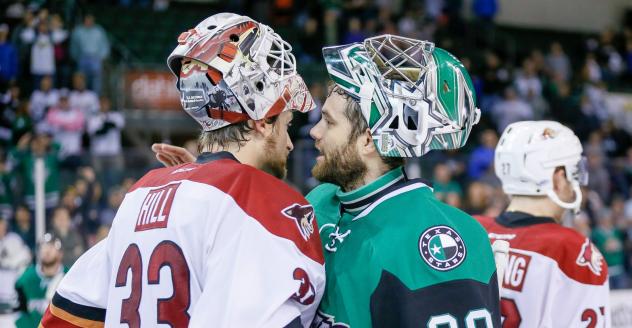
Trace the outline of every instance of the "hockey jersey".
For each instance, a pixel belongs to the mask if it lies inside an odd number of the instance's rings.
[[[606,264],[599,252],[589,239],[575,231],[557,224],[552,218],[536,217],[520,212],[505,212],[495,219],[487,217],[476,217],[486,229],[492,242],[496,240],[507,240],[510,245],[509,254],[501,289],[501,310],[504,328],[519,327],[535,328],[540,327],[610,327],[608,273]]]
[[[40,321],[47,308],[56,286],[68,270],[61,264],[53,276],[47,276],[43,273],[39,264],[29,266],[15,283],[15,289],[18,295],[19,301],[19,308],[18,306],[19,316],[14,324],[18,328],[29,328],[36,327]]]
[[[389,172],[371,183],[348,193],[331,184],[320,185],[307,196],[317,212],[326,261],[327,287],[312,327],[452,327],[498,327],[500,320],[498,285],[492,250],[484,229],[470,216],[437,200],[433,195],[432,189],[419,180],[407,180],[402,169],[398,168]]]
[[[126,196],[115,217],[109,236],[91,249],[77,261],[62,282],[42,322],[44,328],[65,326],[71,324],[82,327],[119,326],[124,323],[131,328],[164,326],[179,327],[304,327],[311,323],[325,285],[324,260],[313,209],[300,194],[276,178],[250,166],[239,163],[230,153],[203,153],[195,163],[153,170],[138,181]]]

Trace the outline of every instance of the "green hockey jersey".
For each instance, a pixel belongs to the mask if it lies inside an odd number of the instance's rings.
[[[312,327],[472,327],[500,327],[499,296],[493,252],[485,230],[469,215],[434,198],[432,189],[421,181],[407,179],[402,168],[391,171],[369,184],[346,194],[337,186],[329,184],[318,185],[306,198],[314,206],[325,253],[327,281],[326,290]]]
[[[38,265],[30,265],[16,282],[15,287],[20,303],[20,314],[15,324],[17,328],[34,328],[38,327],[43,315],[47,308],[56,286],[67,271],[63,266],[54,277],[45,277]]]

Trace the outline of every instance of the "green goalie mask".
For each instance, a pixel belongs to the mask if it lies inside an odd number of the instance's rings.
[[[330,78],[343,90],[359,102],[362,114],[367,123],[376,146],[382,156],[393,157],[419,157],[433,149],[456,149],[465,145],[472,128],[480,119],[480,111],[476,106],[476,95],[468,73],[460,61],[445,50],[435,47],[434,43],[390,35],[383,35],[366,39],[363,43],[357,43],[323,48],[323,54]]]

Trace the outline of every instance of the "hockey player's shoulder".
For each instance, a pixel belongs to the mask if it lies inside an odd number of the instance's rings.
[[[271,175],[247,165],[240,164],[238,168],[228,179],[232,182],[230,187],[225,186],[222,190],[231,196],[247,214],[256,220],[271,233],[279,237],[292,241],[302,253],[318,263],[324,263],[319,233],[314,208],[299,192],[281,180]]]
[[[325,205],[323,206],[334,204],[338,205],[336,194],[340,187],[336,185],[329,183],[324,183],[317,186],[308,193],[305,197],[314,207],[319,207],[319,205]]]
[[[607,265],[602,255],[595,246],[591,243],[589,238],[572,229],[556,224],[547,224],[542,226],[540,238],[536,238],[539,245],[539,253],[551,258],[556,261],[561,271],[568,277],[581,283],[595,285],[602,285],[607,279],[608,274],[607,269]]]
[[[322,183],[317,186],[309,192],[305,197],[312,202],[312,200],[317,201],[324,198],[327,199],[335,196],[340,187],[336,185],[329,183]]]
[[[483,215],[473,215],[473,218],[477,221],[484,227],[487,229],[494,224],[494,220],[496,220],[492,217]]]

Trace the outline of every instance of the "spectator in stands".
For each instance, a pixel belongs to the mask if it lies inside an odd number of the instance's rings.
[[[468,175],[471,180],[479,180],[486,172],[492,168],[494,157],[495,148],[498,141],[498,135],[493,129],[488,129],[483,131],[480,137],[481,144],[473,150],[468,161]]]
[[[460,199],[463,192],[460,185],[452,179],[452,173],[448,165],[440,163],[435,166],[434,170],[433,181],[432,183],[435,197],[443,202],[447,202],[447,201],[450,196],[452,203],[459,200],[455,200],[453,195]]]
[[[541,80],[537,73],[536,65],[532,58],[528,58],[523,61],[522,70],[517,75],[514,82],[517,92],[520,98],[528,103],[533,110],[532,119],[540,120],[547,114],[548,106],[543,97],[542,89],[543,89]]]
[[[76,72],[73,76],[73,89],[70,93],[69,99],[71,107],[76,108],[82,111],[85,117],[88,118],[98,113],[99,111],[99,100],[97,92],[87,89],[86,84],[86,79],[84,74],[80,72]]]
[[[628,132],[624,129],[618,128],[613,120],[607,120],[601,127],[601,135],[603,139],[602,143],[605,152],[610,158],[621,157],[626,156],[627,149],[632,146],[632,138]]]
[[[362,29],[362,21],[357,17],[350,17],[348,21],[348,29],[344,36],[342,40],[344,44],[352,43],[357,42],[363,42],[367,37]]]
[[[602,80],[602,71],[601,67],[597,61],[594,53],[588,53],[585,58],[584,64],[582,68],[582,77],[585,81],[594,82],[598,82]]]
[[[623,232],[625,237],[625,233],[627,226],[627,219],[625,215],[625,199],[621,194],[617,194],[612,197],[612,200],[610,206],[611,211],[611,215],[614,225]]]
[[[78,226],[82,220],[81,215],[79,210],[79,206],[82,200],[78,195],[75,185],[75,181],[73,181],[64,191],[63,195],[60,202],[60,206],[61,206],[69,210],[72,220],[74,226]]]
[[[25,205],[18,205],[16,208],[11,230],[17,234],[32,252],[36,251],[35,250],[35,237],[34,224],[32,221],[32,217],[30,212]]]
[[[122,202],[125,196],[125,190],[120,186],[109,189],[110,191],[108,198],[107,206],[101,210],[99,220],[101,225],[107,226],[111,226],[114,218],[118,209]]]
[[[6,217],[0,215],[0,327],[13,327],[16,319],[15,310],[19,303],[17,293],[14,286],[22,270],[30,264],[31,260],[31,252],[18,235],[12,232],[8,231],[8,223]]]
[[[467,193],[467,198],[464,210],[469,214],[472,215],[484,214],[486,210],[491,204],[490,200],[492,192],[491,187],[484,184],[480,182],[474,181],[468,186]]]
[[[16,323],[17,328],[26,327],[37,327],[55,292],[55,290],[67,270],[62,264],[63,255],[61,241],[50,234],[46,234],[38,247],[38,263],[28,267],[17,281],[15,287],[19,297],[20,304],[19,306],[20,316]]]
[[[14,194],[15,187],[11,171],[7,168],[6,161],[0,159],[0,217],[10,218],[13,217],[13,204]]]
[[[16,0],[18,1],[14,1],[6,7],[5,16],[7,19],[14,23],[17,23],[22,19],[26,12],[26,7],[24,4],[24,0]]]
[[[600,124],[608,119],[609,115],[609,110],[607,102],[607,90],[606,83],[602,81],[600,81],[593,83],[588,83],[584,84],[584,93],[586,97],[586,102],[581,105],[582,112],[587,116],[591,118],[596,119],[595,123]]]
[[[572,70],[571,66],[570,61],[564,50],[562,46],[559,42],[553,42],[550,47],[550,51],[546,58],[546,66],[549,72],[549,76],[558,76],[564,81],[569,81],[572,76]]]
[[[485,64],[483,68],[482,83],[483,87],[481,95],[481,110],[484,112],[491,110],[496,103],[500,101],[504,91],[510,82],[510,75],[507,69],[503,65],[498,55],[491,51],[485,51]]]
[[[0,24],[0,85],[8,85],[8,83],[16,78],[18,73],[18,56],[17,51],[13,44],[8,41],[9,31],[9,26],[6,24]]]
[[[504,99],[495,104],[491,111],[497,125],[497,129],[499,132],[503,131],[510,124],[514,122],[533,119],[533,110],[530,104],[518,97],[516,90],[512,87],[507,87],[505,90],[505,94]]]
[[[83,240],[78,230],[74,229],[72,225],[70,213],[68,209],[64,207],[58,207],[53,211],[52,224],[52,235],[60,240],[62,245],[62,250],[64,257],[62,262],[65,267],[70,268],[74,263],[83,253],[85,249],[83,244]]]
[[[324,43],[323,36],[318,19],[314,17],[308,16],[302,26],[302,33],[301,38],[302,42],[300,43],[301,49],[301,56],[300,61],[301,63],[318,61],[322,55],[322,46]]]
[[[57,71],[55,84],[59,87],[68,85],[71,73],[70,60],[68,53],[69,33],[64,27],[64,24],[60,14],[52,14],[50,20],[50,28],[55,42],[54,47],[54,52],[56,71]]]
[[[33,129],[33,122],[29,110],[29,102],[21,102],[15,115],[12,126],[12,144],[16,144],[19,139],[24,135],[31,132]]]
[[[491,44],[494,40],[494,19],[498,11],[498,5],[497,0],[474,0],[472,3],[472,10],[477,19],[477,23],[478,34],[486,44]]]
[[[67,90],[61,90],[58,105],[50,109],[46,117],[46,123],[52,130],[55,141],[61,146],[60,153],[61,167],[73,170],[80,166],[82,161],[81,157],[82,153],[82,136],[84,131],[85,121],[85,117],[84,112],[77,108],[71,106],[68,98],[68,94]]]
[[[36,22],[34,14],[32,10],[27,10],[24,14],[22,23],[19,24],[13,31],[11,38],[11,43],[16,47],[18,56],[18,80],[20,80],[20,87],[31,89],[31,84],[26,83],[31,79],[28,79],[30,72],[30,59],[31,43],[23,42],[23,35],[26,34],[26,36],[34,31]]]
[[[84,17],[83,25],[76,27],[73,32],[71,38],[70,49],[71,55],[78,64],[78,68],[87,77],[89,89],[94,90],[97,94],[101,92],[101,80],[103,61],[109,56],[110,50],[110,45],[106,34],[102,27],[96,24],[93,15],[89,14]]]
[[[59,197],[59,162],[58,158],[59,150],[59,145],[52,142],[50,136],[44,133],[38,132],[34,136],[30,133],[23,136],[18,142],[16,147],[10,152],[11,160],[14,164],[14,172],[20,177],[24,191],[24,199],[30,210],[34,211],[35,207],[35,177],[34,173],[36,160],[40,158],[44,160],[45,182],[44,180],[45,196],[45,206],[47,210],[51,210],[58,205]]]
[[[580,212],[580,213],[576,215],[572,218],[571,225],[572,228],[588,238],[590,238],[592,231],[590,225],[590,221],[588,215],[584,212]]]
[[[610,81],[616,79],[625,70],[623,59],[619,53],[614,43],[615,35],[614,31],[610,29],[606,29],[600,34],[599,47],[597,53],[597,60],[602,64],[604,76],[604,79]]]
[[[11,113],[11,120],[14,114],[18,109],[22,101],[21,96],[22,92],[20,87],[16,84],[11,84],[6,92],[1,96],[0,101],[0,106],[2,106],[2,110],[8,112],[6,113]],[[2,114],[5,115],[10,115],[8,114]]]
[[[59,91],[53,87],[53,81],[51,76],[44,76],[40,82],[39,88],[32,93],[30,99],[30,112],[33,120],[36,125],[42,122],[46,116],[49,109],[58,105],[59,99]]]
[[[597,192],[603,200],[607,203],[610,199],[611,185],[609,173],[605,166],[604,160],[608,159],[604,155],[603,149],[593,148],[589,148],[590,145],[586,147],[585,152],[587,159],[587,166],[589,177],[588,188]],[[596,138],[600,135],[596,133],[591,134],[591,139]]]
[[[79,177],[74,185],[76,193],[76,202],[78,205],[76,212],[78,218],[79,226],[89,248],[93,245],[96,233],[100,224],[100,214],[102,207],[101,201],[102,195],[102,188],[96,177],[94,170],[90,167],[84,167],[79,170]]]
[[[124,165],[124,161],[121,144],[121,132],[125,123],[125,117],[119,111],[111,111],[111,103],[108,97],[101,97],[100,108],[100,112],[88,119],[87,130],[90,136],[90,150],[92,158],[92,164],[98,175],[102,177],[105,190],[120,182],[120,178]]]
[[[608,265],[608,270],[610,285],[611,289],[619,289],[627,287],[627,280],[624,269],[624,262],[625,258],[624,249],[624,239],[623,232],[614,225],[610,209],[603,209],[597,221],[597,225],[592,231],[591,239],[595,245],[603,255]]]
[[[12,130],[16,114],[21,104],[20,94],[21,90],[17,85],[12,84],[0,100],[0,146],[9,146],[13,139]]]
[[[406,37],[415,38],[419,38],[419,34],[421,29],[421,19],[423,19],[423,12],[420,12],[418,8],[414,9],[410,8],[404,12],[404,16],[397,22],[399,34]]]
[[[41,79],[46,75],[55,76],[55,65],[54,46],[56,42],[55,36],[50,31],[48,21],[44,20],[40,20],[38,23],[36,28],[26,28],[22,34],[22,41],[31,45],[30,67],[33,89],[39,87]]]
[[[572,127],[574,127],[581,118],[581,113],[579,109],[579,99],[577,95],[572,93],[571,84],[568,82],[563,80],[561,76],[555,75],[549,84],[548,95],[551,109],[550,113],[553,119],[563,123]],[[580,135],[577,130],[576,134]]]

